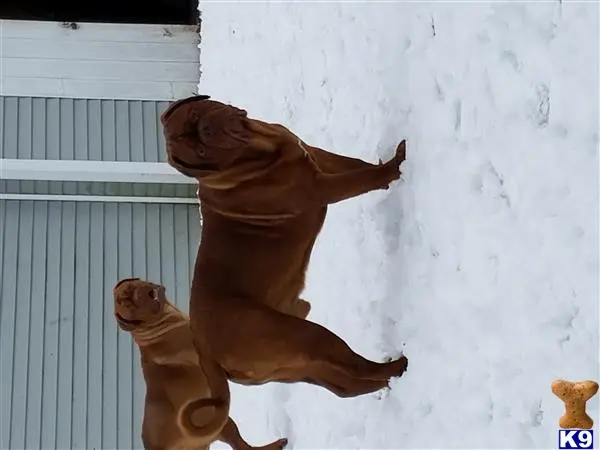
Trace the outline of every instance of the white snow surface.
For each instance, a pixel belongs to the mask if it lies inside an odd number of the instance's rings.
[[[327,326],[363,356],[378,360],[404,352],[409,359],[409,372],[392,382],[392,390],[345,400],[311,384],[272,384],[256,387],[232,386],[232,416],[249,442],[258,446],[287,435],[290,448],[556,448],[558,421],[564,406],[551,392],[550,383],[557,378],[572,380],[599,379],[599,209],[598,168],[599,118],[599,3],[562,0],[549,2],[475,3],[328,3],[201,2],[202,26],[200,92],[247,109],[252,117],[284,124],[311,144],[373,162],[391,156],[397,142],[406,137],[408,153],[403,178],[388,191],[373,192],[332,206],[313,253],[304,297],[314,305],[309,319]],[[600,424],[598,395],[588,403],[588,413]]]

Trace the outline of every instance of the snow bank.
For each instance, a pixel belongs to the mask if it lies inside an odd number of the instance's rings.
[[[314,386],[272,384],[261,387],[233,387],[232,415],[249,441],[260,445],[285,434],[294,448],[555,448],[562,405],[549,389],[554,378],[599,380],[598,147],[598,3],[557,2],[504,4],[330,3],[260,3],[202,2],[201,92],[248,109],[252,116],[283,123],[312,144],[371,161],[390,156],[397,142],[407,137],[408,151],[404,179],[386,193],[374,193],[333,206],[314,252],[305,297],[314,304],[310,319],[328,326],[364,355],[377,360],[404,350],[410,361],[409,371],[389,392],[342,400]],[[598,394],[587,407],[600,425]]]

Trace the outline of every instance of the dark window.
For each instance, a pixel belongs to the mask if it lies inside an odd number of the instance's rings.
[[[133,23],[138,24],[169,24],[192,25],[198,24],[198,0],[111,0],[89,1],[59,0],[0,0],[0,18],[5,19],[69,22]]]

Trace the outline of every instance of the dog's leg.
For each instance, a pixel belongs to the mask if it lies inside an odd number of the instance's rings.
[[[211,325],[215,330],[228,328],[228,340],[219,339],[211,340],[210,345],[213,355],[229,373],[243,373],[245,378],[253,380],[258,383],[272,381],[296,382],[310,379],[337,394],[343,393],[345,397],[355,392],[362,393],[371,392],[383,388],[392,376],[401,376],[407,368],[407,359],[403,357],[393,361],[382,363],[371,361],[354,352],[341,338],[321,325],[264,307],[259,303],[233,302],[229,311],[234,311],[245,320],[237,320],[235,329],[224,326],[233,319],[229,312],[219,317],[213,316]],[[359,379],[373,383],[358,383]]]
[[[407,358],[403,356],[398,359],[383,363],[371,361],[356,353],[340,338],[332,332],[309,321],[304,322],[322,328],[326,333],[311,330],[311,334],[319,335],[319,347],[313,348],[307,371],[317,379],[330,380],[331,384],[336,384],[345,390],[352,391],[366,389],[363,393],[379,389],[386,386],[390,378],[394,376],[401,376],[407,368],[408,362]],[[363,381],[368,383],[359,383]]]
[[[332,174],[377,167],[377,165],[363,161],[364,160],[349,157],[330,152],[319,148],[318,147],[308,146],[307,149],[310,155],[315,161],[318,167],[325,173]]]
[[[372,380],[352,378],[345,373],[336,369],[335,367],[326,364],[316,363],[308,369],[311,374],[309,378],[302,380],[308,383],[324,387],[338,396],[343,398],[352,397],[370,393],[390,386],[388,380]]]
[[[405,159],[406,150],[404,140],[397,147],[396,154],[392,159],[385,163],[380,165],[374,165],[361,169],[339,173],[318,173],[314,187],[316,191],[316,197],[325,204],[332,204],[378,189],[387,189],[392,181],[397,180],[400,175],[400,165]]]
[[[218,438],[221,441],[226,443],[231,446],[233,450],[282,450],[287,444],[287,439],[283,438],[266,445],[257,447],[252,446],[245,441],[242,437],[236,424],[230,417]]]

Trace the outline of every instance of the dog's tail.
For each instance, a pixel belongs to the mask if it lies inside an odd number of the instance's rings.
[[[230,391],[227,376],[221,367],[211,358],[204,357],[200,352],[199,357],[200,366],[203,370],[210,393],[210,397],[195,398],[191,400],[179,411],[179,422],[182,432],[187,436],[203,442],[207,446],[217,438],[229,420],[230,398]]]
[[[229,415],[229,403],[228,399],[217,397],[202,398],[196,399],[189,402],[180,410],[179,417],[179,423],[184,434],[188,437],[196,439],[202,439],[207,446],[217,438],[228,421]]]

